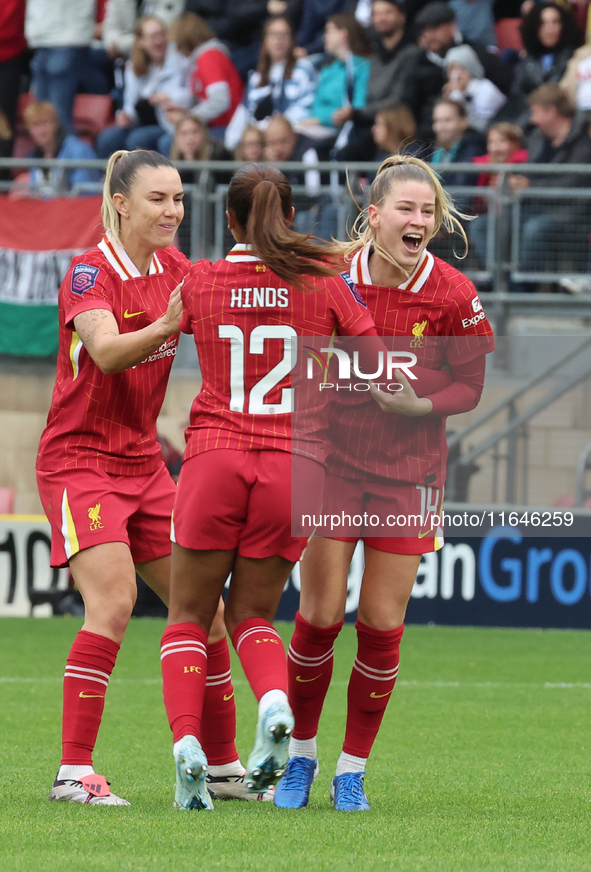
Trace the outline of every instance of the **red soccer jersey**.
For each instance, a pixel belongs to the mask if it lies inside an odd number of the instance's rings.
[[[318,424],[318,411],[324,400],[317,392],[298,414],[298,449],[293,445],[291,437],[292,390],[290,376],[298,362],[298,337],[326,336],[328,341],[334,333],[356,337],[375,325],[365,305],[341,277],[321,278],[307,276],[305,290],[296,289],[272,271],[244,245],[236,245],[224,260],[213,263],[202,261],[195,264],[183,288],[185,315],[180,329],[194,334],[203,378],[201,391],[192,405],[185,459],[208,450],[227,448],[246,450],[272,449],[290,451],[292,447],[316,459],[323,459],[323,435]]]
[[[435,369],[467,363],[494,349],[493,333],[472,282],[456,269],[426,251],[411,277],[398,288],[385,288],[371,284],[369,265],[370,246],[366,246],[353,257],[350,274],[372,313],[379,336],[406,337],[394,343],[395,350],[415,353],[419,366]],[[329,438],[332,444],[328,472],[348,478],[397,481],[440,486],[445,482],[447,447],[444,416],[433,414],[423,417],[410,417],[382,412],[369,393],[331,393]]]
[[[92,309],[106,309],[113,312],[121,333],[132,332],[148,325],[165,313],[171,291],[184,279],[191,265],[185,256],[170,246],[153,257],[148,276],[142,276],[121,246],[109,233],[96,248],[74,258],[59,291],[59,346],[56,381],[46,428],[41,438],[37,462],[37,469],[48,471],[65,468],[96,467],[114,475],[142,475],[155,471],[161,462],[161,451],[157,439],[156,421],[163,401],[170,370],[178,344],[178,334],[174,335],[140,364],[115,375],[105,375],[94,362],[75,331],[73,322],[76,315]]]

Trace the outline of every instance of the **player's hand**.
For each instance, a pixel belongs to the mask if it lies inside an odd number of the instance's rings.
[[[428,398],[419,398],[402,370],[395,369],[394,376],[398,384],[402,385],[402,389],[395,393],[378,389],[374,383],[370,382],[370,392],[374,400],[383,412],[400,414],[410,417],[419,417],[429,414],[434,406]]]
[[[173,335],[174,333],[178,332],[183,313],[183,308],[181,292],[183,281],[171,292],[168,303],[167,311],[161,320],[167,336]]]

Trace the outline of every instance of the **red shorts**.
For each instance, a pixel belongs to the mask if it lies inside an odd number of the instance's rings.
[[[176,487],[163,463],[156,472],[145,475],[112,475],[99,469],[86,468],[52,471],[37,471],[37,480],[41,500],[52,529],[51,566],[66,567],[70,558],[80,551],[95,545],[121,541],[129,546],[134,563],[144,563],[170,554],[170,521],[176,493]]]
[[[322,511],[322,523],[317,526],[315,535],[347,542],[356,542],[361,539],[376,550],[396,554],[422,554],[439,550],[444,544],[442,528],[438,525],[433,526],[432,519],[440,514],[443,489],[411,484],[382,484],[346,479],[327,474],[325,479],[324,500]]]
[[[291,500],[292,460],[302,476],[306,476],[322,499],[323,468],[314,461],[300,457],[296,458],[286,451],[259,450],[215,449],[195,456],[184,462],[181,471],[174,511],[173,540],[183,547],[195,550],[236,550],[239,556],[259,559],[278,555],[292,562],[299,560],[313,529],[302,530],[306,535],[292,535]]]

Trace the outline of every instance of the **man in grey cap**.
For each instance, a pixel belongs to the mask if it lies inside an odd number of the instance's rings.
[[[432,138],[431,124],[433,105],[440,95],[446,80],[444,68],[444,61],[447,51],[454,46],[466,44],[474,49],[484,69],[486,78],[493,82],[506,95],[511,86],[513,76],[511,70],[503,64],[483,46],[466,39],[458,29],[454,11],[449,4],[440,0],[434,0],[420,10],[414,20],[417,42],[421,49],[406,77],[406,94],[405,101],[415,115],[419,131],[418,138],[424,141]]]

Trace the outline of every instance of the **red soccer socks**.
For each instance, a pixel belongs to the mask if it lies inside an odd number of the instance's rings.
[[[404,624],[390,631],[375,630],[357,620],[358,652],[352,671],[348,689],[348,706],[346,732],[343,750],[346,754],[361,758],[367,758],[377,735],[384,713],[395,684],[399,665],[399,648],[404,629]]]
[[[207,667],[207,633],[195,623],[187,622],[168,626],[163,634],[161,644],[161,654],[164,702],[175,743],[186,735],[192,735],[200,739],[201,716],[206,687]]]
[[[231,679],[231,669],[230,652],[226,636],[219,641],[207,646],[207,678],[204,698],[200,740],[209,765],[222,766],[238,760],[238,753],[235,746],[236,728],[236,711],[233,686]]]
[[[318,627],[307,622],[298,611],[295,620],[295,628],[288,652],[288,670],[289,702],[295,718],[294,739],[301,740],[311,739],[316,736],[320,717],[326,694],[332,677],[334,652],[334,643],[343,625],[343,622],[327,627]]]
[[[120,646],[105,636],[82,630],[77,634],[69,654],[64,675],[63,695],[62,748],[62,765],[92,766],[92,756],[102,717],[107,688]]]
[[[285,650],[280,636],[271,624],[263,619],[256,617],[247,619],[239,623],[232,634],[232,642],[239,657],[246,676],[257,700],[270,690],[281,690],[287,694],[287,671]]]

